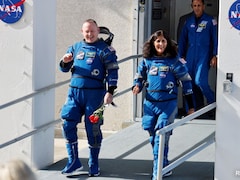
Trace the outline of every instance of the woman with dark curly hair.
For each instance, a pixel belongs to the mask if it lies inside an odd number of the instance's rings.
[[[185,61],[178,57],[176,44],[175,44],[164,30],[159,30],[154,33],[144,45],[143,50],[143,61],[139,64],[137,73],[134,79],[134,85],[132,90],[135,95],[141,92],[145,85],[146,89],[144,104],[144,114],[142,118],[142,128],[148,132],[150,136],[150,140],[153,150],[153,169],[152,180],[157,180],[158,159],[159,137],[156,133],[156,131],[174,122],[177,111],[177,107],[178,87],[181,83],[183,87],[183,92],[188,103],[189,108],[188,115],[194,112],[192,96],[192,91],[191,78],[185,65]],[[167,132],[165,141],[164,154],[163,167],[167,166],[169,163],[168,159],[169,139],[172,132]],[[162,175],[165,177],[171,175],[171,171]]]

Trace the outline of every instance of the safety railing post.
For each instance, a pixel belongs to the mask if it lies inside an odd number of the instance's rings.
[[[165,173],[172,169],[178,165],[183,162],[187,159],[193,155],[197,153],[206,147],[210,144],[214,142],[214,138],[209,140],[206,142],[198,146],[194,151],[187,155],[187,157],[184,156],[184,158],[180,158],[171,164],[163,168],[164,147],[165,141],[165,134],[170,131],[178,127],[195,118],[215,108],[216,108],[216,102],[215,102],[211,104],[210,104],[195,112],[194,113],[187,116],[180,120],[165,127],[164,127],[156,132],[156,136],[159,136],[159,140],[158,159],[157,180],[162,180],[163,173]]]
[[[158,157],[158,161],[157,176],[157,180],[162,180],[162,173],[163,165],[164,151],[165,137],[165,133],[163,134],[156,134],[159,135],[159,142]]]

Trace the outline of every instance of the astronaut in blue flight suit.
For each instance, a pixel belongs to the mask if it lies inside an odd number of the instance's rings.
[[[101,120],[95,124],[89,121],[89,117],[92,113],[104,104],[110,104],[113,100],[113,91],[117,88],[118,74],[118,66],[116,53],[113,47],[109,46],[103,39],[98,38],[99,28],[96,22],[92,19],[87,19],[82,26],[82,32],[84,40],[76,43],[68,48],[67,52],[60,61],[60,70],[63,72],[69,72],[71,69],[72,75],[70,85],[66,102],[65,103],[62,108],[61,115],[63,122],[62,126],[63,134],[66,140],[66,147],[68,155],[68,161],[66,167],[62,170],[62,174],[70,175],[78,173],[83,167],[78,156],[78,148],[77,125],[80,122],[83,115],[90,152],[88,164],[89,166],[89,176],[98,176],[100,173],[98,161],[98,157],[100,150],[102,139],[102,133],[100,127],[103,123]]]
[[[209,15],[204,12],[204,0],[192,0],[192,8],[194,13],[187,19],[181,33],[180,39],[178,43],[178,48],[179,56],[183,58],[188,62],[186,64],[188,68],[189,73],[193,80],[193,86],[196,85],[200,88],[203,94],[206,98],[208,104],[215,102],[215,96],[208,83],[208,78],[209,70],[210,66],[216,67],[217,61],[217,47],[218,43],[217,34],[217,21],[213,17]],[[195,103],[195,109],[196,107],[196,101]],[[196,96],[198,95],[194,94]]]
[[[190,108],[188,113],[190,114],[194,112],[192,95],[192,89],[191,78],[188,73],[187,67],[184,65],[185,61],[177,56],[177,49],[166,32],[162,30],[159,30],[152,35],[148,41],[144,44],[143,51],[144,60],[139,63],[138,70],[134,79],[134,84],[132,90],[134,95],[141,92],[144,86],[146,87],[146,92],[144,102],[144,113],[142,119],[142,128],[148,132],[151,138],[149,139],[153,149],[153,169],[152,180],[157,180],[158,159],[159,137],[156,133],[156,131],[174,122],[177,111],[178,86],[181,81],[184,94]],[[168,161],[169,139],[172,132],[168,132],[166,135],[164,153],[163,167],[167,166],[169,163]],[[169,176],[172,172],[168,172],[163,176]]]

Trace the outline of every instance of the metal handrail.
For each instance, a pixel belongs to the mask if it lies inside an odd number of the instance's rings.
[[[129,56],[118,61],[118,64],[120,64],[131,59],[134,59],[142,57],[142,54],[139,54],[135,55]]]
[[[159,156],[158,157],[158,165],[157,176],[157,180],[162,180],[162,175],[166,173],[179,165],[191,157],[205,148],[211,144],[215,141],[215,133],[212,134],[200,143],[189,152],[184,155],[180,158],[176,160],[167,166],[163,168],[163,160],[164,152],[163,154],[164,149],[165,139],[165,134],[170,131],[201,115],[217,107],[215,102],[187,116],[180,120],[165,127],[164,127],[156,132],[156,135],[159,135],[160,140],[158,152]]]
[[[24,134],[16,138],[14,138],[2,144],[0,144],[0,149],[4,148],[4,147],[8,146],[17,142],[33,135],[39,132],[43,131],[47,129],[51,126],[55,125],[61,122],[61,119],[56,119],[58,120],[55,120],[51,122],[50,122],[38,127],[38,128],[33,129],[27,133]]]
[[[23,96],[19,98],[8,102],[4,104],[0,105],[0,110],[8,107],[26,100],[44,92],[51,90],[64,85],[70,82],[70,79],[69,79],[67,80],[66,80],[56,83],[50,85],[37,90],[27,95]],[[33,129],[26,133],[22,135],[7,141],[7,142],[0,144],[0,149],[1,149],[12,144],[31,136],[37,133],[49,128],[49,127],[57,124],[61,122],[61,119],[57,119],[38,127]],[[118,63],[119,64],[120,64],[129,60],[138,58],[143,56],[140,54],[138,55],[132,55],[125,58],[119,60]],[[127,88],[129,89],[124,90],[121,92],[119,92],[115,95],[113,96],[115,97],[119,96],[131,90],[131,88]]]
[[[166,167],[162,168],[163,156],[163,152],[165,137],[165,133],[172,130],[201,115],[215,108],[217,103],[213,103],[197,111],[196,112],[185,117],[179,121],[169,125],[165,127],[158,131],[157,130],[157,135],[161,136],[160,137],[159,152],[158,167],[157,178],[158,180],[162,180],[162,174],[163,174],[171,170],[183,162],[187,159],[194,155],[214,142],[215,134],[213,134],[208,137],[199,145],[189,152],[184,155],[180,158],[176,160]],[[27,95],[6,103],[2,105],[0,105],[0,110],[28,99],[33,97],[39,94],[54,88],[56,88],[66,84],[70,82],[70,79],[64,81],[53,84],[37,90]],[[31,130],[28,132],[18,137],[12,139],[2,144],[0,144],[0,149],[1,149],[12,144],[31,136],[39,132],[43,131],[47,129],[51,126],[55,125],[61,122],[61,119],[57,119]],[[129,60],[134,59],[141,57],[143,56],[141,55],[133,55],[122,59],[118,61],[119,64]],[[130,88],[127,89],[115,95],[115,96],[119,96],[131,90]]]
[[[66,81],[59,82],[45,87],[31,93],[27,95],[14,100],[6,103],[2,105],[0,105],[0,110],[10,106],[26,100],[27,99],[31,98],[38,94],[42,93],[51,89],[61,86],[70,82],[70,80],[64,80]]]
[[[31,93],[27,95],[22,97],[6,103],[2,105],[0,105],[0,110],[15,104],[21,102],[25,100],[33,97],[38,94],[42,93],[51,89],[59,87],[66,84],[70,82],[70,79],[67,80],[63,81],[62,81],[45,87]],[[120,64],[131,59],[135,59],[141,57],[142,57],[141,53],[140,55],[132,55],[122,59],[118,61],[118,64]]]

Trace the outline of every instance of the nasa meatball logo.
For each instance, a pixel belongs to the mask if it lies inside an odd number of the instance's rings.
[[[14,23],[20,20],[23,14],[24,10],[24,4],[25,0],[0,0],[0,19],[4,22],[10,24]]]
[[[229,15],[229,20],[232,26],[233,27],[237,29],[238,30],[240,30],[240,0],[236,0],[238,1],[235,1],[232,5],[229,10],[228,17]]]

